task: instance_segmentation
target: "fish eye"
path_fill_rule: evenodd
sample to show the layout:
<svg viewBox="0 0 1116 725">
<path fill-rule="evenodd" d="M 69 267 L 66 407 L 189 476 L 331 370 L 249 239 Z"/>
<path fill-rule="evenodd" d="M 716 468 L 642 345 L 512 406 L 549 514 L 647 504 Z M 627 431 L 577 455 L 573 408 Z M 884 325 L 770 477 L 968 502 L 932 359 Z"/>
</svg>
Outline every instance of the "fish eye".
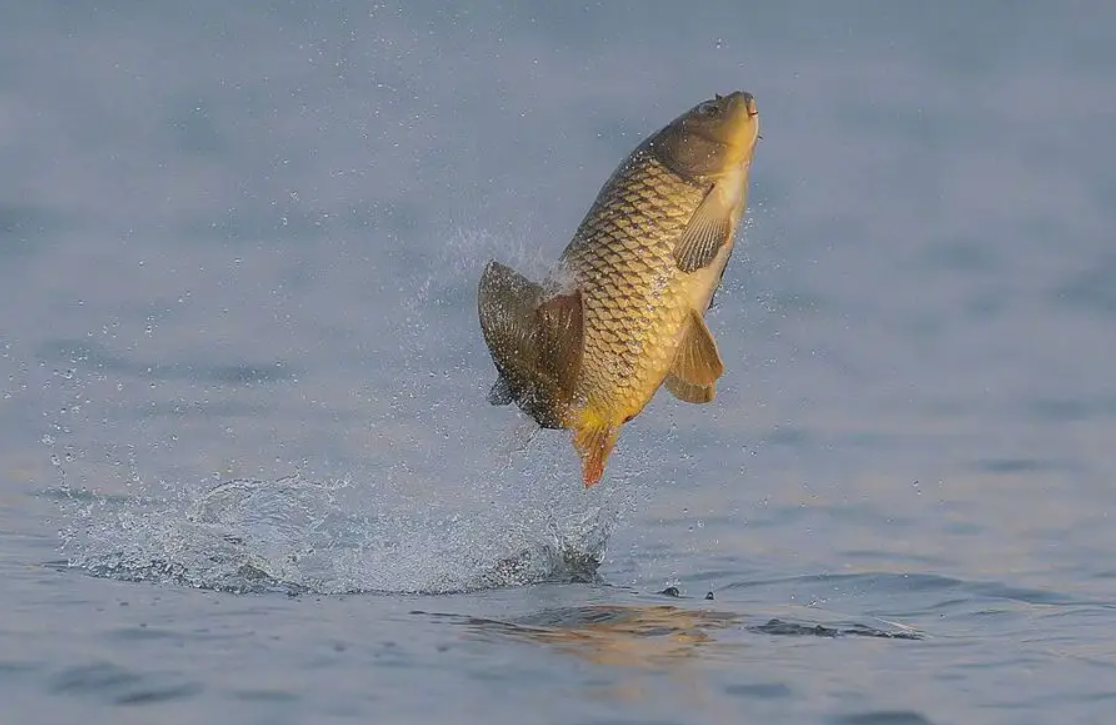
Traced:
<svg viewBox="0 0 1116 725">
<path fill-rule="evenodd" d="M 698 112 L 702 115 L 708 117 L 714 117 L 720 113 L 720 105 L 714 101 L 705 101 L 698 106 Z"/>
</svg>

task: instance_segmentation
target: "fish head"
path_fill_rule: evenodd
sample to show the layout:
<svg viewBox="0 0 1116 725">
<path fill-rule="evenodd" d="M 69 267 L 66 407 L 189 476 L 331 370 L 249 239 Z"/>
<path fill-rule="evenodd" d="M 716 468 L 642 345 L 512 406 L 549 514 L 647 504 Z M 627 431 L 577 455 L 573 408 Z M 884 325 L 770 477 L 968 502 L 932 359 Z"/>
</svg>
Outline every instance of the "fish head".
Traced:
<svg viewBox="0 0 1116 725">
<path fill-rule="evenodd" d="M 713 99 L 705 100 L 677 118 L 658 133 L 652 144 L 653 151 L 675 171 L 689 178 L 714 180 L 731 173 L 750 163 L 756 142 L 759 137 L 759 118 L 754 98 L 749 92 L 737 91 L 725 96 L 716 95 Z"/>
</svg>

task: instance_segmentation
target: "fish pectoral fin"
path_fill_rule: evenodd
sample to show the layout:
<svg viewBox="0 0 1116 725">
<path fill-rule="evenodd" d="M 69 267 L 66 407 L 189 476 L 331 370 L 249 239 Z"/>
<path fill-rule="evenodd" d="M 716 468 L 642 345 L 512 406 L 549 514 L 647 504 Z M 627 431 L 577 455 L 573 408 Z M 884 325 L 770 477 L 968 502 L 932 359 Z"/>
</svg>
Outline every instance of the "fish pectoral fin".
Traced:
<svg viewBox="0 0 1116 725">
<path fill-rule="evenodd" d="M 619 427 L 605 423 L 593 422 L 575 428 L 573 435 L 573 443 L 580 456 L 582 463 L 584 486 L 588 488 L 599 482 L 603 474 L 606 462 L 615 444 L 619 434 Z"/>
<path fill-rule="evenodd" d="M 692 395 L 697 394 L 669 383 L 669 377 L 674 377 L 681 383 L 698 388 L 711 387 L 723 373 L 724 365 L 719 355 L 716 344 L 701 314 L 691 309 L 690 321 L 684 336 L 677 350 L 668 378 L 668 389 L 679 398 L 691 402 L 696 402 L 679 394 L 678 389 Z M 712 400 L 712 389 L 709 394 Z"/>
<path fill-rule="evenodd" d="M 728 242 L 733 232 L 733 222 L 734 214 L 731 204 L 714 185 L 703 200 L 683 231 L 675 247 L 673 254 L 676 265 L 682 272 L 691 273 L 711 264 L 724 244 Z"/>
<path fill-rule="evenodd" d="M 680 401 L 695 404 L 704 404 L 712 401 L 715 396 L 715 384 L 710 384 L 705 386 L 695 385 L 687 382 L 670 372 L 664 382 L 668 390 Z"/>
<path fill-rule="evenodd" d="M 493 384 L 486 397 L 487 402 L 494 406 L 502 406 L 511 404 L 515 400 L 514 395 L 505 377 L 501 373 Z"/>
</svg>

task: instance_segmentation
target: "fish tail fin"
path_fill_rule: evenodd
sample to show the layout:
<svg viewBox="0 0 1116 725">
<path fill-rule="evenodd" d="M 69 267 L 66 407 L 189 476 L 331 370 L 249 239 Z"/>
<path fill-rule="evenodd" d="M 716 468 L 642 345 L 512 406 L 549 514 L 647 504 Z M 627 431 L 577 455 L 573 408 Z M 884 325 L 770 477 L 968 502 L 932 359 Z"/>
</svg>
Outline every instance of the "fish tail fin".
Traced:
<svg viewBox="0 0 1116 725">
<path fill-rule="evenodd" d="M 616 443 L 619 433 L 619 426 L 611 424 L 595 416 L 583 416 L 581 423 L 574 428 L 573 443 L 581 458 L 584 484 L 587 489 L 600 481 L 603 474 L 607 460 Z"/>
<path fill-rule="evenodd" d="M 523 367 L 526 361 L 532 361 L 537 355 L 535 324 L 536 311 L 542 296 L 541 286 L 532 282 L 510 268 L 490 260 L 481 277 L 478 292 L 478 309 L 483 335 L 497 365 L 500 369 Z"/>
<path fill-rule="evenodd" d="M 519 401 L 544 427 L 561 427 L 564 416 L 562 409 L 571 393 L 580 368 L 582 341 L 581 297 L 576 291 L 570 294 L 547 296 L 541 285 L 532 282 L 510 268 L 491 260 L 482 274 L 478 292 L 478 309 L 483 335 L 500 375 L 488 397 L 489 402 L 498 405 Z"/>
</svg>

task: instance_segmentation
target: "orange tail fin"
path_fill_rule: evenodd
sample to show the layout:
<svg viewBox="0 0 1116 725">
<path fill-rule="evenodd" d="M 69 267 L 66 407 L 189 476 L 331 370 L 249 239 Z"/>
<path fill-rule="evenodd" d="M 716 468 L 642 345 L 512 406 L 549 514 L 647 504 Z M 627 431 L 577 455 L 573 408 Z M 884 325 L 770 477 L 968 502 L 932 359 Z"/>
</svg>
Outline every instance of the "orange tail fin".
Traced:
<svg viewBox="0 0 1116 725">
<path fill-rule="evenodd" d="M 588 488 L 599 482 L 603 474 L 607 459 L 615 444 L 619 433 L 619 427 L 608 425 L 589 425 L 576 428 L 573 435 L 573 443 L 582 460 L 584 485 Z"/>
</svg>

